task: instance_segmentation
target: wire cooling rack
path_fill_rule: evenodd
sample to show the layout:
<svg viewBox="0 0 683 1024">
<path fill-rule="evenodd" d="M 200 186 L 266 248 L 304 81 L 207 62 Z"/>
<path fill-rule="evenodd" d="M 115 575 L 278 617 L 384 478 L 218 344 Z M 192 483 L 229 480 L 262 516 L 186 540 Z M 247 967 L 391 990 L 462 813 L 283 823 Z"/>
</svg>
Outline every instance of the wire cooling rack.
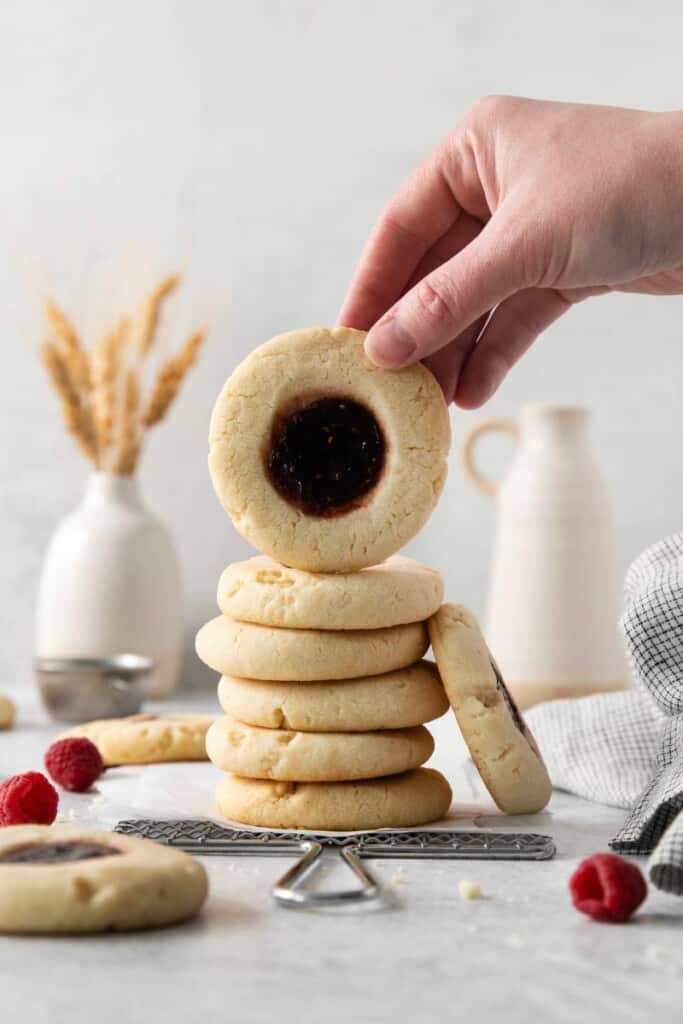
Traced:
<svg viewBox="0 0 683 1024">
<path fill-rule="evenodd" d="M 171 820 L 131 819 L 119 822 L 115 829 L 119 833 L 147 838 L 199 856 L 298 856 L 299 860 L 273 885 L 272 894 L 278 903 L 288 906 L 309 907 L 344 905 L 378 899 L 382 888 L 362 860 L 372 858 L 494 860 L 537 861 L 551 859 L 556 851 L 552 838 L 543 834 L 453 830 L 384 830 L 350 833 L 321 833 L 233 828 L 204 820 Z M 303 889 L 302 884 L 318 863 L 325 848 L 335 848 L 361 884 L 355 888 L 320 892 Z"/>
</svg>

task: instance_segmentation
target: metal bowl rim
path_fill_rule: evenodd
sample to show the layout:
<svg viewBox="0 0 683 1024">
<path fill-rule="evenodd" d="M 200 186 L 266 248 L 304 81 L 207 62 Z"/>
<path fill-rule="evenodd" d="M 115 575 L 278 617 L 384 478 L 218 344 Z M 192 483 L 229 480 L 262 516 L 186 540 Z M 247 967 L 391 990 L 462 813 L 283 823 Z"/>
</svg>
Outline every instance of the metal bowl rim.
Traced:
<svg viewBox="0 0 683 1024">
<path fill-rule="evenodd" d="M 141 675 L 152 672 L 156 667 L 156 662 L 151 658 L 141 655 L 124 653 L 103 658 L 85 657 L 81 658 L 75 657 L 35 657 L 34 666 L 37 671 L 43 673 L 72 673 L 85 672 L 114 673 L 121 672 L 130 674 Z"/>
</svg>

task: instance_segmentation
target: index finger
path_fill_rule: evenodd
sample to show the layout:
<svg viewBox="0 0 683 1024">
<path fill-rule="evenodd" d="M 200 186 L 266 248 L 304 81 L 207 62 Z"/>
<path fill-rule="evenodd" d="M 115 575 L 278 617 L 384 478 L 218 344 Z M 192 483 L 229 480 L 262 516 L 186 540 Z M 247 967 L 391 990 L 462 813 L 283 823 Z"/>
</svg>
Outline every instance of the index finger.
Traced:
<svg viewBox="0 0 683 1024">
<path fill-rule="evenodd" d="M 385 209 L 366 243 L 338 318 L 341 324 L 367 331 L 399 298 L 426 252 L 455 222 L 462 211 L 441 171 L 441 162 L 434 153 L 416 169 Z"/>
</svg>

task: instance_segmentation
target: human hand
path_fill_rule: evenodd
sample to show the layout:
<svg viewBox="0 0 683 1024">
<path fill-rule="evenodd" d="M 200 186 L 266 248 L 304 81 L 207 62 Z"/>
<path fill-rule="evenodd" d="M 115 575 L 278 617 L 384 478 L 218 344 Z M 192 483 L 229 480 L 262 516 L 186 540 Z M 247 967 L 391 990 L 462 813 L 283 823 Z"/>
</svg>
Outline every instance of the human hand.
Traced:
<svg viewBox="0 0 683 1024">
<path fill-rule="evenodd" d="M 488 97 L 477 102 L 461 122 L 416 170 L 387 206 L 367 242 L 338 320 L 345 325 L 369 331 L 365 351 L 379 365 L 394 369 L 421 360 L 436 374 L 447 398 L 468 409 L 480 406 L 494 393 L 508 372 L 541 332 L 579 300 L 612 290 L 664 294 L 683 294 L 683 114 L 545 102 L 509 97 Z"/>
</svg>

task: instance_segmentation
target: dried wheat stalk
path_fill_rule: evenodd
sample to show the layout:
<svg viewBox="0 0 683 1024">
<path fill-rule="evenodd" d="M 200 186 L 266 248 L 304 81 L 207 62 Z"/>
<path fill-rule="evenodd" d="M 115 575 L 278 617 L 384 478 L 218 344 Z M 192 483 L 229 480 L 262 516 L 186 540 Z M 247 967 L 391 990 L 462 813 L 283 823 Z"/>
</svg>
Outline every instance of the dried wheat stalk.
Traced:
<svg viewBox="0 0 683 1024">
<path fill-rule="evenodd" d="M 90 390 L 91 380 L 89 361 L 88 356 L 81 343 L 78 333 L 70 320 L 52 300 L 48 299 L 45 303 L 45 314 L 61 346 L 63 353 L 69 360 L 72 378 L 80 394 L 81 399 L 86 398 Z"/>
<path fill-rule="evenodd" d="M 127 322 L 123 317 L 102 337 L 89 356 L 73 324 L 55 303 L 48 299 L 44 311 L 56 337 L 42 345 L 41 356 L 53 386 L 61 401 L 65 425 L 89 459 L 100 469 L 122 475 L 130 475 L 135 471 L 140 455 L 144 430 L 163 419 L 176 396 L 184 378 L 195 361 L 205 336 L 205 330 L 198 330 L 188 338 L 179 353 L 161 366 L 147 400 L 143 402 L 140 393 L 142 362 L 154 343 L 163 302 L 178 286 L 179 278 L 172 274 L 161 281 L 143 304 L 139 326 L 133 342 L 133 366 L 126 368 L 123 364 L 129 333 Z"/>
<path fill-rule="evenodd" d="M 119 412 L 119 426 L 117 447 L 113 464 L 113 472 L 120 475 L 130 475 L 135 471 L 140 453 L 140 437 L 138 413 L 139 409 L 139 390 L 137 374 L 134 370 L 128 369 L 125 377 L 122 400 Z"/>
<path fill-rule="evenodd" d="M 177 394 L 183 379 L 196 360 L 200 348 L 206 333 L 205 329 L 200 329 L 192 334 L 187 340 L 178 355 L 167 361 L 160 369 L 153 387 L 142 412 L 141 421 L 144 426 L 148 428 L 162 420 Z"/>
<path fill-rule="evenodd" d="M 178 286 L 180 279 L 177 275 L 170 275 L 160 282 L 143 303 L 139 332 L 136 343 L 137 352 L 142 358 L 148 353 L 152 346 L 156 333 L 161 309 L 164 299 L 170 295 Z"/>
<path fill-rule="evenodd" d="M 73 365 L 70 365 L 68 356 L 52 342 L 45 342 L 41 347 L 41 358 L 55 391 L 61 400 L 64 422 L 68 433 L 72 435 L 85 455 L 94 463 L 98 463 L 98 445 L 91 410 L 83 403 L 76 383 Z"/>
<path fill-rule="evenodd" d="M 112 328 L 104 334 L 93 350 L 92 359 L 93 410 L 98 444 L 99 458 L 101 465 L 112 443 L 116 410 L 117 390 L 121 366 L 121 353 L 127 330 L 126 318 L 121 318 Z"/>
</svg>

